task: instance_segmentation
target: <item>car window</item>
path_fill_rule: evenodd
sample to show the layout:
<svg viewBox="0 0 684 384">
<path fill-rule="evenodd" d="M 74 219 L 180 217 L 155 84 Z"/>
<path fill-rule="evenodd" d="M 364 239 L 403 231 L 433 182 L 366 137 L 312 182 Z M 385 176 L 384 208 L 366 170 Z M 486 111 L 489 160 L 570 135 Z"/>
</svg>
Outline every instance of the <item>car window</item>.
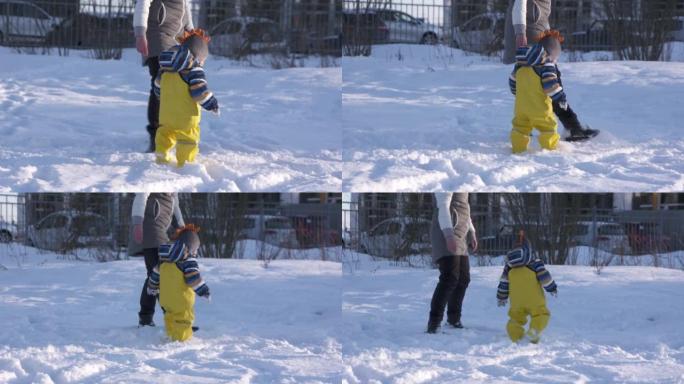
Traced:
<svg viewBox="0 0 684 384">
<path fill-rule="evenodd" d="M 492 19 L 488 17 L 483 17 L 481 21 L 478 26 L 478 30 L 484 31 L 485 30 L 489 30 L 492 26 Z"/>
<path fill-rule="evenodd" d="M 397 222 L 391 222 L 388 227 L 387 230 L 387 234 L 390 235 L 399 234 L 401 230 L 401 224 Z"/>
<path fill-rule="evenodd" d="M 59 215 L 55 217 L 55 220 L 53 226 L 55 228 L 63 228 L 67 226 L 68 221 L 67 217 L 66 217 L 62 215 Z"/>
<path fill-rule="evenodd" d="M 230 22 L 225 22 L 216 27 L 216 28 L 213 33 L 214 35 L 227 34 L 236 34 L 240 32 L 241 30 L 241 23 L 240 23 L 236 21 L 228 21 Z"/>
<path fill-rule="evenodd" d="M 255 219 L 253 218 L 243 218 L 243 228 L 247 229 L 251 229 L 255 228 Z"/>
<path fill-rule="evenodd" d="M 278 37 L 279 33 L 277 28 L 275 24 L 271 23 L 263 22 L 256 22 L 246 25 L 246 34 L 247 38 L 251 41 L 275 41 Z"/>
<path fill-rule="evenodd" d="M 386 222 L 379 225 L 372 230 L 371 231 L 370 235 L 373 236 L 377 236 L 384 235 L 386 232 L 388 224 L 387 222 Z"/>
<path fill-rule="evenodd" d="M 265 222 L 265 228 L 270 229 L 288 229 L 292 228 L 292 227 L 289 220 L 285 218 L 270 218 L 272 219 L 267 219 Z"/>
<path fill-rule="evenodd" d="M 617 225 L 603 225 L 598 228 L 598 234 L 601 235 L 620 235 L 624 234 L 624 233 L 621 226 Z"/>
<path fill-rule="evenodd" d="M 397 13 L 398 19 L 403 22 L 410 23 L 416 23 L 416 19 L 409 15 L 404 13 Z"/>
<path fill-rule="evenodd" d="M 74 228 L 80 233 L 86 233 L 92 236 L 102 236 L 107 234 L 107 231 L 104 220 L 99 217 L 95 216 L 77 216 L 72 219 L 72 228 Z"/>
<path fill-rule="evenodd" d="M 482 17 L 477 17 L 472 19 L 465 23 L 462 29 L 463 31 L 467 32 L 479 30 L 479 26 L 482 20 Z"/>
</svg>

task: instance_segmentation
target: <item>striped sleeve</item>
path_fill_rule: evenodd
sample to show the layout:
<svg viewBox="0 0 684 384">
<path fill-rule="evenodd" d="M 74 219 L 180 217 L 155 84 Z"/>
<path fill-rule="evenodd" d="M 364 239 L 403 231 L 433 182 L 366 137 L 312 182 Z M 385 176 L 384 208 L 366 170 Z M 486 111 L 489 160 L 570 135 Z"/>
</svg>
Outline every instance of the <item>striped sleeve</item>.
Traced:
<svg viewBox="0 0 684 384">
<path fill-rule="evenodd" d="M 510 268 L 507 264 L 500 278 L 499 284 L 497 290 L 497 299 L 502 300 L 506 300 L 509 295 L 509 286 L 508 275 Z"/>
<path fill-rule="evenodd" d="M 177 45 L 169 49 L 160 53 L 159 58 L 159 63 L 160 71 L 175 72 L 179 72 L 191 66 L 194 60 L 194 57 L 188 48 L 182 45 Z"/>
<path fill-rule="evenodd" d="M 200 274 L 198 263 L 196 258 L 187 258 L 187 259 L 179 263 L 179 266 L 184 275 L 185 282 L 188 286 L 194 290 L 196 294 L 202 296 L 204 292 L 208 289 L 206 284 L 202 278 Z"/>
<path fill-rule="evenodd" d="M 537 279 L 544 289 L 548 292 L 553 292 L 557 290 L 557 287 L 555 282 L 541 260 L 537 259 L 532 264 L 533 270 L 535 271 Z"/>
<path fill-rule="evenodd" d="M 160 279 L 159 265 L 158 265 L 156 266 L 155 266 L 152 272 L 149 276 L 147 285 L 148 289 L 154 291 L 159 291 Z"/>
<path fill-rule="evenodd" d="M 511 73 L 509 77 L 509 86 L 510 90 L 513 95 L 516 95 L 516 73 L 519 68 L 519 67 L 516 63 L 515 67 Z"/>
<path fill-rule="evenodd" d="M 547 63 L 542 66 L 540 73 L 542 84 L 543 89 L 546 94 L 553 100 L 560 100 L 566 98 L 562 86 L 561 86 L 557 72 L 557 66 L 553 63 Z"/>
<path fill-rule="evenodd" d="M 201 66 L 196 66 L 182 73 L 184 79 L 189 86 L 190 94 L 194 101 L 201 105 L 204 109 L 208 109 L 209 103 L 213 96 L 213 94 L 209 89 L 204 70 Z"/>
</svg>

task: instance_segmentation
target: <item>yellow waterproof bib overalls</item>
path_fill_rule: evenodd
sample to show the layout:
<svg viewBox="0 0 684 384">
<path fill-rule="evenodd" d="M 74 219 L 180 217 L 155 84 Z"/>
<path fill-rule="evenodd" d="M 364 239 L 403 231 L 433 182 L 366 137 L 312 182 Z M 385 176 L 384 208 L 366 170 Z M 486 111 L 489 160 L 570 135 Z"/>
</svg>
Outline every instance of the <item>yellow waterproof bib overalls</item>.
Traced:
<svg viewBox="0 0 684 384">
<path fill-rule="evenodd" d="M 510 136 L 513 153 L 519 153 L 527 150 L 533 128 L 537 128 L 540 132 L 538 139 L 541 148 L 552 150 L 556 148 L 560 137 L 557 132 L 557 123 L 553 111 L 551 99 L 544 93 L 540 77 L 531 66 L 522 66 L 515 73 L 516 84 L 515 113 L 512 123 L 513 127 Z"/>
<path fill-rule="evenodd" d="M 155 138 L 157 163 L 167 163 L 171 161 L 170 152 L 175 146 L 177 163 L 178 167 L 182 167 L 186 162 L 194 160 L 198 152 L 201 113 L 199 104 L 191 98 L 188 84 L 182 79 L 179 73 L 173 72 L 165 72 L 161 75 L 160 88 L 160 99 L 159 126 Z"/>
<path fill-rule="evenodd" d="M 184 341 L 192 338 L 192 326 L 194 319 L 194 313 L 195 293 L 190 287 L 186 285 L 183 273 L 175 263 L 163 262 L 160 266 L 160 291 L 159 296 L 160 304 L 164 311 L 164 318 L 167 335 L 174 341 Z"/>
<path fill-rule="evenodd" d="M 524 327 L 527 322 L 527 315 L 531 316 L 530 326 L 530 330 L 535 330 L 539 335 L 546 327 L 550 317 L 550 313 L 547 308 L 544 294 L 535 272 L 526 266 L 510 269 L 508 274 L 510 306 L 509 313 L 509 321 L 507 325 L 507 332 L 512 341 L 516 342 L 522 338 L 525 334 Z"/>
</svg>

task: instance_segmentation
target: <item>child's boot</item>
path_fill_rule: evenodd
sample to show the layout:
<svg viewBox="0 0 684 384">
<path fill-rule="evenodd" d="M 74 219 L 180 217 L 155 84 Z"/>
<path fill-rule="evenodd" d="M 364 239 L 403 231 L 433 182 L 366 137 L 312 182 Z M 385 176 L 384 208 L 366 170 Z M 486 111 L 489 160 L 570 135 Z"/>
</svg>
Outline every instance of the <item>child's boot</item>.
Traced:
<svg viewBox="0 0 684 384">
<path fill-rule="evenodd" d="M 510 137 L 512 146 L 512 150 L 513 154 L 525 152 L 527 150 L 530 140 L 529 133 L 525 134 L 514 128 L 511 132 Z"/>
</svg>

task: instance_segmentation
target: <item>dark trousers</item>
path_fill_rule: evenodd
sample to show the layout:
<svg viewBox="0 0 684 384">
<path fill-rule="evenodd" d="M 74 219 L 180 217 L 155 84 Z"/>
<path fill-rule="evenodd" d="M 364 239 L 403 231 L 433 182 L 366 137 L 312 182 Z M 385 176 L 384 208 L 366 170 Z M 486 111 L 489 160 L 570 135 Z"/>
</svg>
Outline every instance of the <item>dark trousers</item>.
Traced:
<svg viewBox="0 0 684 384">
<path fill-rule="evenodd" d="M 460 321 L 463 300 L 470 281 L 469 264 L 469 258 L 466 256 L 445 256 L 438 260 L 440 274 L 438 283 L 433 294 L 429 320 L 431 324 L 441 324 L 443 318 L 445 307 L 447 307 L 447 321 L 453 323 Z"/>
<path fill-rule="evenodd" d="M 147 129 L 151 137 L 154 138 L 156 134 L 156 131 L 159 125 L 159 100 L 153 92 L 152 85 L 159 71 L 159 57 L 151 57 L 146 60 L 146 64 L 148 67 L 151 78 L 149 99 L 148 100 L 148 107 L 147 111 L 148 117 L 148 124 Z"/>
<path fill-rule="evenodd" d="M 148 279 L 154 268 L 159 263 L 158 248 L 144 248 L 143 252 L 145 264 L 147 271 L 147 277 L 142 288 L 140 299 L 140 306 L 139 319 L 141 323 L 148 323 L 152 321 L 154 315 L 156 303 L 156 296 L 147 294 L 147 287 Z"/>
<path fill-rule="evenodd" d="M 568 104 L 566 109 L 561 109 L 559 101 L 552 101 L 553 112 L 558 118 L 565 129 L 573 132 L 577 130 L 582 129 L 581 125 L 576 114 Z M 559 84 L 562 86 L 561 73 L 558 68 L 557 72 Z"/>
</svg>

